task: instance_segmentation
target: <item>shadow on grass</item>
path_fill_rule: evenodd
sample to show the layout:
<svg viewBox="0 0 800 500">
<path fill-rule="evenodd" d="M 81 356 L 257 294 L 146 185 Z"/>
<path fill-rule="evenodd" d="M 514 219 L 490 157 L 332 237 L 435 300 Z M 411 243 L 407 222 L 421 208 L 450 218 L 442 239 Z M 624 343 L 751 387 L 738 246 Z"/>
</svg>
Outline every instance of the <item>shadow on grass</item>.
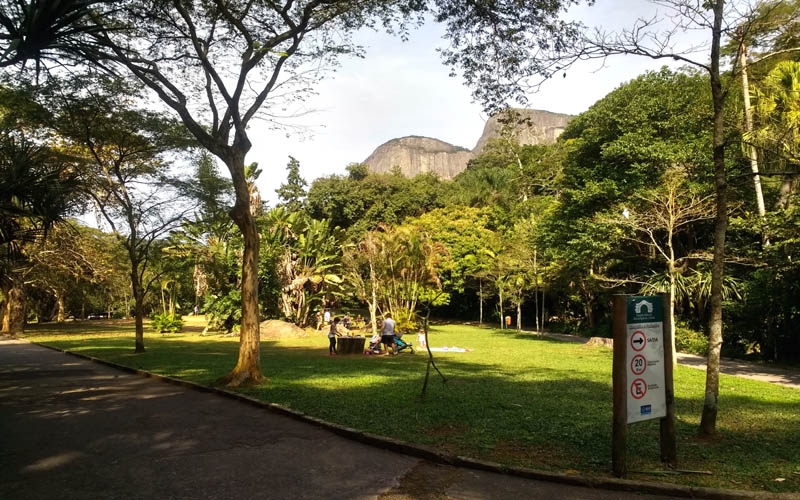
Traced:
<svg viewBox="0 0 800 500">
<path fill-rule="evenodd" d="M 54 335 L 58 336 L 63 335 L 85 334 L 100 335 L 113 335 L 134 334 L 134 319 L 113 319 L 111 320 L 77 320 L 60 323 L 42 323 L 26 325 L 25 330 L 26 334 L 31 335 Z"/>
</svg>

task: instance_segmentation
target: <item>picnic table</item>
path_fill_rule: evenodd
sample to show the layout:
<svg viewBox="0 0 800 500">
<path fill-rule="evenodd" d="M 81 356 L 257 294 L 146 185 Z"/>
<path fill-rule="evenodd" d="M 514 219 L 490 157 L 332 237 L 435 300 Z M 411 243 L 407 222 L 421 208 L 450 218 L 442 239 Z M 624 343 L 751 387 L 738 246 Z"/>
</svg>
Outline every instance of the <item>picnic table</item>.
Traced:
<svg viewBox="0 0 800 500">
<path fill-rule="evenodd" d="M 365 337 L 359 336 L 349 337 L 351 336 L 343 336 L 338 338 L 337 351 L 340 354 L 363 354 L 365 343 Z"/>
</svg>

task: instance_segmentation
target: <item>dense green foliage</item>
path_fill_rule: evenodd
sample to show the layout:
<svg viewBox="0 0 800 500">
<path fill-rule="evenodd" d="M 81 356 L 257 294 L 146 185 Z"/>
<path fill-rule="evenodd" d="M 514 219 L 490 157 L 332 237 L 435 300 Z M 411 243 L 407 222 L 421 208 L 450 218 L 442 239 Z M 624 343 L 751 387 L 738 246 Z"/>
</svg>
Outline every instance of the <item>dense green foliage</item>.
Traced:
<svg viewBox="0 0 800 500">
<path fill-rule="evenodd" d="M 335 175 L 319 179 L 313 182 L 309 190 L 307 200 L 309 213 L 314 217 L 320 219 L 330 219 L 332 224 L 347 230 L 355 236 L 376 228 L 380 224 L 399 224 L 407 217 L 420 215 L 443 205 L 442 197 L 443 185 L 435 176 L 428 174 L 409 179 L 398 173 L 386 174 L 369 174 L 362 177 L 359 169 L 352 169 L 349 176 Z"/>
<path fill-rule="evenodd" d="M 175 333 L 180 331 L 183 326 L 183 322 L 180 316 L 173 314 L 167 313 L 165 314 L 155 314 L 152 316 L 150 326 L 157 333 Z"/>
</svg>

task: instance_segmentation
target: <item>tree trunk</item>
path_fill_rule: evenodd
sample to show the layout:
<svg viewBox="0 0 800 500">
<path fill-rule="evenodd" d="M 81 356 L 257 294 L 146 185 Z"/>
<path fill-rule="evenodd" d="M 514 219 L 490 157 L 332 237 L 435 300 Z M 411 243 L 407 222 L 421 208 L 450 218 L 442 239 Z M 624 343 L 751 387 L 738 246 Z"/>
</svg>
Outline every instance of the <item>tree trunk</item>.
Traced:
<svg viewBox="0 0 800 500">
<path fill-rule="evenodd" d="M 533 254 L 533 274 L 535 282 L 534 291 L 534 305 L 535 309 L 534 313 L 535 321 L 535 328 L 537 333 L 541 332 L 540 328 L 539 317 L 539 302 L 538 298 L 539 288 L 538 260 L 538 253 L 536 249 L 534 249 Z"/>
<path fill-rule="evenodd" d="M 540 328 L 540 332 L 542 333 L 544 332 L 545 320 L 545 302 L 546 304 L 545 295 L 545 289 L 543 286 L 541 292 L 542 296 L 541 301 L 541 313 Z"/>
<path fill-rule="evenodd" d="M 177 288 L 177 283 L 173 283 L 173 285 L 170 291 L 169 308 L 169 313 L 173 316 L 177 315 L 176 314 Z"/>
<path fill-rule="evenodd" d="M 788 209 L 793 205 L 791 201 L 793 199 L 792 195 L 796 190 L 797 180 L 794 175 L 783 176 L 783 180 L 779 192 L 779 196 L 775 206 L 779 209 Z"/>
<path fill-rule="evenodd" d="M 250 210 L 250 195 L 244 175 L 244 152 L 226 163 L 232 176 L 237 201 L 230 213 L 233 220 L 243 235 L 244 245 L 242 268 L 242 319 L 238 360 L 234 368 L 223 380 L 230 386 L 237 386 L 263 380 L 260 364 L 260 339 L 258 293 L 258 261 L 260 241 L 256 221 Z M 237 137 L 237 141 L 247 141 L 246 138 Z"/>
<path fill-rule="evenodd" d="M 137 272 L 138 266 L 135 260 L 132 260 L 131 283 L 134 302 L 135 336 L 135 353 L 140 353 L 145 352 L 143 336 L 144 299 L 144 291 Z"/>
<path fill-rule="evenodd" d="M 522 323 L 521 319 L 522 313 L 522 305 L 521 301 L 517 303 L 517 322 L 516 320 L 517 326 L 517 330 L 520 331 L 522 330 Z"/>
<path fill-rule="evenodd" d="M 371 260 L 369 264 L 370 268 L 370 277 L 371 299 L 368 305 L 373 336 L 377 335 L 377 285 L 373 263 Z"/>
<path fill-rule="evenodd" d="M 503 295 L 502 288 L 498 286 L 499 304 L 500 328 L 503 329 L 505 328 L 504 315 L 504 308 Z"/>
<path fill-rule="evenodd" d="M 745 123 L 745 130 L 747 134 L 751 136 L 752 142 L 753 124 L 753 116 L 750 99 L 747 65 L 747 46 L 742 42 L 739 54 L 739 62 L 741 66 L 741 75 Z M 766 215 L 764 199 L 760 180 L 757 150 L 753 144 L 749 144 L 747 148 L 753 179 L 758 213 L 762 223 Z M 767 237 L 762 227 L 762 240 L 765 244 L 768 243 Z"/>
<path fill-rule="evenodd" d="M 673 367 L 677 367 L 676 342 L 675 337 L 676 331 L 675 308 L 676 286 L 676 271 L 674 261 L 672 261 L 668 264 L 669 282 L 669 309 L 668 314 L 670 319 L 671 341 L 672 363 Z M 670 252 L 672 251 L 670 247 Z"/>
<path fill-rule="evenodd" d="M 714 14 L 714 26 L 712 34 L 711 59 L 711 84 L 714 113 L 713 140 L 713 159 L 716 195 L 716 214 L 714 230 L 714 243 L 711 287 L 709 329 L 709 347 L 704 404 L 700 424 L 700 434 L 708 436 L 716 433 L 716 422 L 718 410 L 719 384 L 719 367 L 721 348 L 723 340 L 722 307 L 722 288 L 724 272 L 725 243 L 728 220 L 727 205 L 727 182 L 725 169 L 724 104 L 725 96 L 722 86 L 719 67 L 720 57 L 720 40 L 724 0 L 714 0 L 713 6 Z"/>
<path fill-rule="evenodd" d="M 55 293 L 56 297 L 57 307 L 56 323 L 63 323 L 66 318 L 66 309 L 64 297 L 64 291 L 56 291 Z"/>
<path fill-rule="evenodd" d="M 483 308 L 484 300 L 483 293 L 482 280 L 479 280 L 479 324 L 483 325 Z"/>
<path fill-rule="evenodd" d="M 25 298 L 23 286 L 15 283 L 5 290 L 6 296 L 6 311 L 3 320 L 3 332 L 12 336 L 24 333 L 25 319 Z"/>
</svg>

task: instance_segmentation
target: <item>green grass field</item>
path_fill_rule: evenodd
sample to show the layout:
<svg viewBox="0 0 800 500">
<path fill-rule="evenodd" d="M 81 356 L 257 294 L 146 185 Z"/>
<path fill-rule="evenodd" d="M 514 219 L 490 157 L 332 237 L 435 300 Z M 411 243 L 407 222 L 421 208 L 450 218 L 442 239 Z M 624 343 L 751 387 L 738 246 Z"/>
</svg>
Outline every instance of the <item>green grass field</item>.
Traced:
<svg viewBox="0 0 800 500">
<path fill-rule="evenodd" d="M 328 356 L 324 333 L 309 338 L 262 341 L 262 369 L 268 381 L 241 392 L 340 424 L 433 447 L 448 453 L 545 470 L 601 476 L 611 475 L 611 349 L 556 341 L 529 334 L 459 325 L 442 325 L 430 329 L 430 346 L 455 346 L 473 349 L 465 353 L 434 353 L 437 365 L 447 378 L 446 384 L 432 371 L 426 398 L 420 399 L 428 354 L 388 356 Z M 631 478 L 702 486 L 782 492 L 800 492 L 800 390 L 722 375 L 717 437 L 703 440 L 696 437 L 703 397 L 705 373 L 680 366 L 675 373 L 679 469 L 708 472 L 712 474 L 660 474 L 657 419 L 629 426 L 628 456 Z M 146 353 L 134 355 L 132 327 L 113 322 L 80 322 L 59 327 L 44 325 L 29 328 L 28 339 L 133 367 L 211 385 L 234 366 L 238 350 L 238 339 L 187 333 L 145 336 Z"/>
</svg>

